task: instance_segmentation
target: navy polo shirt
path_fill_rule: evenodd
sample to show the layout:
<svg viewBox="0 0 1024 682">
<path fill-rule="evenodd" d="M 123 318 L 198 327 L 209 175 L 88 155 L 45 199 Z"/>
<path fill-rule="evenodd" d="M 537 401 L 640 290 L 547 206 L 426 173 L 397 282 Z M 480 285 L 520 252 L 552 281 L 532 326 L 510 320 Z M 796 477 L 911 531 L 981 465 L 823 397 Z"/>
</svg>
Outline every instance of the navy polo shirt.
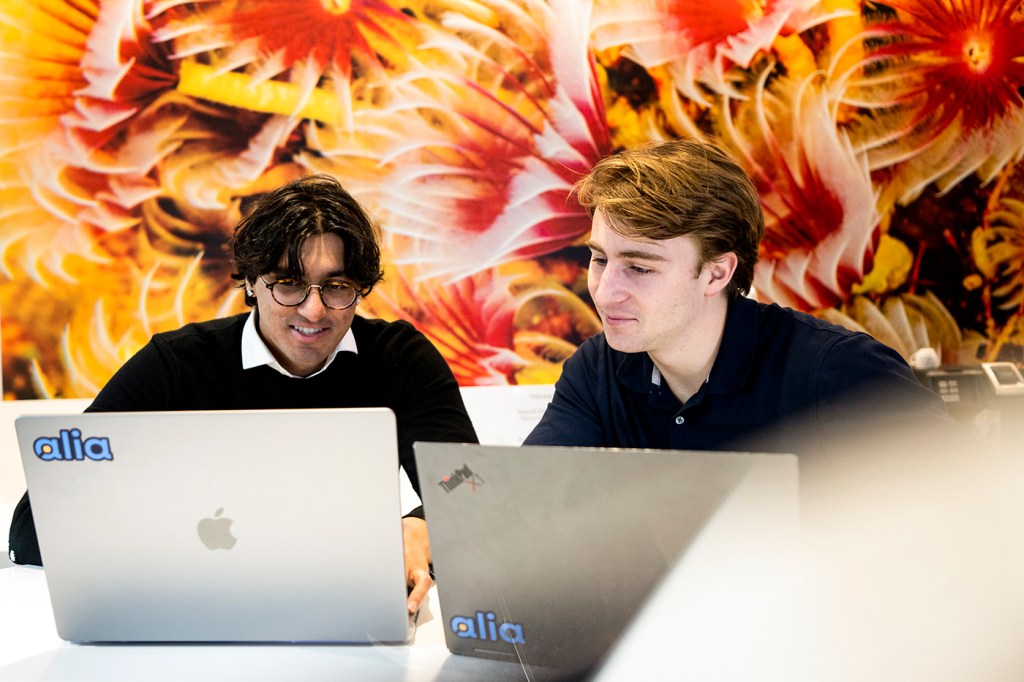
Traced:
<svg viewBox="0 0 1024 682">
<path fill-rule="evenodd" d="M 731 302 L 720 347 L 707 382 L 683 405 L 655 375 L 653 362 L 646 353 L 622 353 L 609 347 L 602 333 L 587 340 L 565 364 L 550 405 L 524 444 L 672 449 L 723 450 L 728 449 L 801 453 L 808 448 L 822 448 L 879 426 L 900 424 L 901 419 L 922 417 L 949 422 L 943 403 L 934 392 L 922 386 L 900 355 L 866 334 L 849 330 L 800 312 L 743 298 Z"/>
</svg>

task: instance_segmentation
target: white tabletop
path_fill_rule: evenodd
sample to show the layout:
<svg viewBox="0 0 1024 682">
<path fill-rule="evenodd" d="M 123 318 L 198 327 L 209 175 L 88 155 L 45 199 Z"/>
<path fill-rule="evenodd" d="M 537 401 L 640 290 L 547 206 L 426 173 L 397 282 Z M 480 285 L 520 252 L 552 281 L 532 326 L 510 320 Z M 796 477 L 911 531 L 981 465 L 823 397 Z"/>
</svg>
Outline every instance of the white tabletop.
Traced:
<svg viewBox="0 0 1024 682">
<path fill-rule="evenodd" d="M 102 680 L 110 682 L 148 680 L 328 680 L 347 679 L 373 681 L 408 680 L 526 680 L 524 672 L 514 664 L 451 655 L 446 648 L 435 588 L 424 602 L 413 644 L 405 646 L 300 645 L 285 644 L 263 645 L 95 645 L 67 643 L 58 638 L 52 616 L 44 571 L 38 568 L 15 566 L 0 571 L 0 682 L 47 680 Z"/>
</svg>

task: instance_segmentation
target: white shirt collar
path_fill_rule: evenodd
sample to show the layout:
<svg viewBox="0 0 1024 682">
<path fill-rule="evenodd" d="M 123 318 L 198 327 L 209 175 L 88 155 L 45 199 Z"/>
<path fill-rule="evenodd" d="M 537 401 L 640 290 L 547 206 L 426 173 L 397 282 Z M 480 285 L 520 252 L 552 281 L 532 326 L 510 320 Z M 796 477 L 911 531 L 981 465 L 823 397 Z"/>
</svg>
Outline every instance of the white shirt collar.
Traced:
<svg viewBox="0 0 1024 682">
<path fill-rule="evenodd" d="M 242 365 L 244 370 L 266 365 L 289 377 L 296 378 L 309 378 L 325 371 L 335 358 L 338 352 L 344 351 L 358 353 L 356 342 L 351 327 L 344 335 L 338 345 L 327 358 L 322 368 L 307 377 L 299 377 L 289 372 L 278 362 L 269 348 L 259 334 L 256 327 L 256 318 L 257 312 L 254 307 L 244 325 L 241 345 L 242 357 Z"/>
</svg>

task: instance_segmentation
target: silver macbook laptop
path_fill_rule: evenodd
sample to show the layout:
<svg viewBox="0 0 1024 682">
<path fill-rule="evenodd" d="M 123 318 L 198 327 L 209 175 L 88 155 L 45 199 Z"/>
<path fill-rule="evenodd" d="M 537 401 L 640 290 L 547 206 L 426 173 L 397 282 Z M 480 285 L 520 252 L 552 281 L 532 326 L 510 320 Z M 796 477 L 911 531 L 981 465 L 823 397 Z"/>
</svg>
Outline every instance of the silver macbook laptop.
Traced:
<svg viewBox="0 0 1024 682">
<path fill-rule="evenodd" d="M 528 670 L 536 679 L 573 679 L 597 672 L 602 659 L 664 577 L 711 528 L 739 528 L 757 542 L 747 543 L 740 537 L 718 535 L 704 546 L 729 548 L 728 567 L 706 553 L 697 566 L 756 571 L 758 562 L 796 538 L 798 527 L 797 459 L 794 455 L 711 452 L 640 451 L 549 447 L 515 447 L 416 443 L 415 449 L 447 646 L 453 653 L 507 660 Z M 714 522 L 725 513 L 727 524 Z"/>
<path fill-rule="evenodd" d="M 222 641 L 405 642 L 412 632 L 406 605 L 395 416 L 388 408 L 315 410 L 100 413 L 19 417 L 16 427 L 58 634 L 68 641 L 120 642 L 135 641 Z"/>
</svg>

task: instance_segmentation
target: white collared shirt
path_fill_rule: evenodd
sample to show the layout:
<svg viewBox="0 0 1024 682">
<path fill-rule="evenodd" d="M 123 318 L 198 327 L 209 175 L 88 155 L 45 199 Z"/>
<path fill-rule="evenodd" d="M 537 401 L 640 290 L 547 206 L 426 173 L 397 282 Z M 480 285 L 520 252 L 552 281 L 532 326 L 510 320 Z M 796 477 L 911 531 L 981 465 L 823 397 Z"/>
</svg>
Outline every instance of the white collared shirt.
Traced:
<svg viewBox="0 0 1024 682">
<path fill-rule="evenodd" d="M 299 377 L 286 370 L 277 360 L 258 332 L 256 326 L 256 309 L 253 309 L 244 325 L 241 345 L 243 370 L 266 365 L 289 377 L 296 378 L 310 378 L 326 370 L 339 352 L 343 351 L 347 352 L 358 353 L 356 342 L 351 327 L 345 334 L 338 345 L 326 359 L 323 366 L 312 374 L 306 377 Z"/>
</svg>

